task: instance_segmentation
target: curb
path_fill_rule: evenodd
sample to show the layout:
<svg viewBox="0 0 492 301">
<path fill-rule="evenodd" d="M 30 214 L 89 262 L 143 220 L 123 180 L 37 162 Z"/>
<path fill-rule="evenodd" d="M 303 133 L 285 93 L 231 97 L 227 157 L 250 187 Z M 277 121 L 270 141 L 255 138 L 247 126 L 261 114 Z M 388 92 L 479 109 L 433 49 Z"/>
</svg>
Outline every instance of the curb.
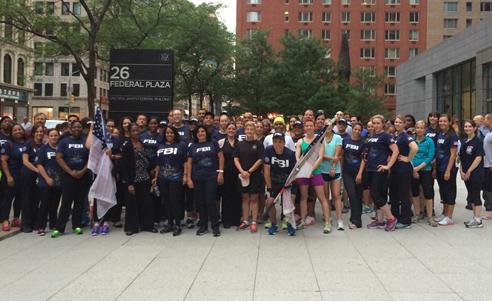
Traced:
<svg viewBox="0 0 492 301">
<path fill-rule="evenodd" d="M 5 234 L 0 234 L 0 241 L 4 240 L 20 233 L 21 233 L 21 232 L 20 228 L 15 228 L 15 230 L 12 230 Z"/>
</svg>

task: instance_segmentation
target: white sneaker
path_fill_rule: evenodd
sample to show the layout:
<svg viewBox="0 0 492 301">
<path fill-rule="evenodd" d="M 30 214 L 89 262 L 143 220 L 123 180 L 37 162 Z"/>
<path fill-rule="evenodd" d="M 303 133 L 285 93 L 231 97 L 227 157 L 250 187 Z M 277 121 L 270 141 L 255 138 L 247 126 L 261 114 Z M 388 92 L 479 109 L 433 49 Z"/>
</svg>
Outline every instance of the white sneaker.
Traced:
<svg viewBox="0 0 492 301">
<path fill-rule="evenodd" d="M 445 218 L 441 220 L 438 224 L 441 226 L 449 226 L 454 224 L 454 221 L 451 219 L 447 217 L 445 217 Z"/>
<path fill-rule="evenodd" d="M 342 231 L 344 231 L 344 227 L 343 220 L 338 220 L 337 223 L 337 230 Z"/>
<path fill-rule="evenodd" d="M 445 217 L 446 219 L 446 216 L 442 214 L 440 215 L 435 217 L 434 220 L 434 221 L 439 222 L 443 220 Z"/>
</svg>

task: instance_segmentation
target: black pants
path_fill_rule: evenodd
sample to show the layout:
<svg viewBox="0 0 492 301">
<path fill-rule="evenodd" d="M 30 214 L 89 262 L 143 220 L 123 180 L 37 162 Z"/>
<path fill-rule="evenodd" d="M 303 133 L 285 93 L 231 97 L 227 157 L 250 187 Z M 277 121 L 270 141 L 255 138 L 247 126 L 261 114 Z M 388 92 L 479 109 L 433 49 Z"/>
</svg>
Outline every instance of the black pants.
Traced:
<svg viewBox="0 0 492 301">
<path fill-rule="evenodd" d="M 195 200 L 199 211 L 200 217 L 200 221 L 199 225 L 201 229 L 207 229 L 209 220 L 211 223 L 212 229 L 219 229 L 218 212 L 216 204 L 217 183 L 215 177 L 205 179 L 193 179 Z"/>
<path fill-rule="evenodd" d="M 419 179 L 415 179 L 412 175 L 412 196 L 417 198 L 420 194 L 420 187 L 422 187 L 423 194 L 425 199 L 433 199 L 434 197 L 434 180 L 432 176 L 432 172 L 431 170 L 427 171 L 421 170 L 417 173 L 419 174 Z"/>
<path fill-rule="evenodd" d="M 198 211 L 197 210 L 196 201 L 195 203 L 194 189 L 191 189 L 187 186 L 186 185 L 184 189 L 184 193 L 183 198 L 184 196 L 185 209 L 187 213 L 194 212 Z M 184 217 L 184 210 L 183 212 L 183 219 Z"/>
<path fill-rule="evenodd" d="M 160 179 L 159 184 L 161 195 L 162 202 L 166 209 L 166 217 L 168 221 L 168 226 L 174 226 L 174 225 L 179 227 L 181 222 L 183 209 L 183 188 L 182 181 L 171 181 L 164 179 Z"/>
<path fill-rule="evenodd" d="M 368 171 L 368 184 L 370 189 L 370 193 L 375 205 L 376 209 L 380 209 L 382 207 L 387 204 L 388 192 L 388 173 L 386 172 Z"/>
<path fill-rule="evenodd" d="M 80 179 L 76 179 L 65 173 L 62 174 L 62 199 L 58 217 L 57 225 L 56 229 L 63 233 L 69 218 L 71 210 L 72 212 L 72 229 L 74 229 L 81 226 L 84 203 L 82 203 L 86 200 L 88 191 L 87 190 L 89 178 L 87 174 Z M 72 203 L 73 205 L 73 211 L 72 208 Z"/>
<path fill-rule="evenodd" d="M 482 190 L 483 186 L 483 182 L 473 181 L 464 181 L 467 191 L 467 202 L 476 206 L 481 206 L 482 202 L 480 197 L 480 193 Z"/>
<path fill-rule="evenodd" d="M 9 187 L 7 183 L 5 175 L 3 175 L 1 181 L 1 186 L 3 199 L 2 200 L 0 216 L 2 221 L 10 220 L 9 219 L 13 201 L 14 205 L 14 218 L 19 218 L 21 212 L 22 202 L 22 186 L 19 178 L 15 179 L 15 183 L 13 187 Z"/>
<path fill-rule="evenodd" d="M 40 202 L 40 197 L 39 190 L 36 184 L 36 175 L 29 173 L 21 173 L 22 199 L 22 229 L 30 229 L 32 230 L 35 226 L 36 217 L 37 215 Z"/>
<path fill-rule="evenodd" d="M 455 205 L 457 192 L 456 178 L 457 172 L 457 168 L 453 166 L 450 176 L 449 180 L 444 180 L 444 172 L 437 171 L 437 181 L 439 185 L 439 190 L 441 199 L 445 205 Z"/>
<path fill-rule="evenodd" d="M 410 199 L 412 178 L 414 172 L 410 169 L 396 172 L 393 171 L 390 176 L 391 206 L 391 211 L 394 216 L 403 224 L 407 225 L 411 224 L 412 211 L 411 210 L 412 204 Z"/>
<path fill-rule="evenodd" d="M 242 206 L 241 201 L 241 195 L 239 191 L 239 186 L 237 173 L 230 174 L 226 173 L 224 175 L 224 185 L 222 185 L 222 204 L 221 208 L 222 214 L 222 221 L 224 225 L 235 226 L 239 226 L 241 217 L 241 210 Z"/>
<path fill-rule="evenodd" d="M 351 211 L 350 222 L 358 227 L 362 227 L 362 222 L 361 218 L 362 212 L 362 201 L 363 187 L 362 183 L 360 184 L 356 184 L 356 174 L 351 173 L 347 172 L 342 173 L 343 184 L 348 195 L 350 202 Z"/>
<path fill-rule="evenodd" d="M 116 184 L 116 199 L 117 203 L 110 209 L 109 210 L 103 219 L 104 221 L 108 221 L 109 220 L 114 223 L 122 221 L 121 220 L 122 208 L 125 204 L 125 201 L 127 186 L 120 181 L 119 180 Z"/>
<path fill-rule="evenodd" d="M 153 229 L 154 213 L 154 205 L 152 201 L 150 190 L 151 188 L 151 184 L 150 180 L 138 183 L 134 183 L 135 194 L 130 194 L 127 189 L 126 194 L 126 201 L 125 224 L 125 231 L 129 232 L 150 231 Z"/>
<path fill-rule="evenodd" d="M 58 209 L 62 192 L 60 187 L 41 187 L 39 190 L 40 200 L 40 204 L 39 209 L 37 213 L 36 220 L 36 229 L 46 229 L 47 219 L 49 215 L 49 221 L 50 229 L 56 228 L 57 224 L 57 219 Z"/>
</svg>

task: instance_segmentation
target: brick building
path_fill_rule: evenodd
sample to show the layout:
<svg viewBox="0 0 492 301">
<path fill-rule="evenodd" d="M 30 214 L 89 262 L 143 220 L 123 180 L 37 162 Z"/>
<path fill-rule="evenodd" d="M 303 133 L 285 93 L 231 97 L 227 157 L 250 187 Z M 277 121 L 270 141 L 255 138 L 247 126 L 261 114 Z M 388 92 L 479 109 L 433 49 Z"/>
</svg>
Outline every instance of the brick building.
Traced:
<svg viewBox="0 0 492 301">
<path fill-rule="evenodd" d="M 270 31 L 269 40 L 275 49 L 279 49 L 281 45 L 280 40 L 282 36 L 288 33 L 298 36 L 310 37 L 318 39 L 331 48 L 331 57 L 337 61 L 341 44 L 342 34 L 347 33 L 349 37 L 349 43 L 351 63 L 352 68 L 367 68 L 387 77 L 387 83 L 378 92 L 385 95 L 385 106 L 391 110 L 395 110 L 395 88 L 396 66 L 426 49 L 427 9 L 427 0 L 237 0 L 237 37 L 246 38 L 256 30 L 260 29 Z"/>
</svg>

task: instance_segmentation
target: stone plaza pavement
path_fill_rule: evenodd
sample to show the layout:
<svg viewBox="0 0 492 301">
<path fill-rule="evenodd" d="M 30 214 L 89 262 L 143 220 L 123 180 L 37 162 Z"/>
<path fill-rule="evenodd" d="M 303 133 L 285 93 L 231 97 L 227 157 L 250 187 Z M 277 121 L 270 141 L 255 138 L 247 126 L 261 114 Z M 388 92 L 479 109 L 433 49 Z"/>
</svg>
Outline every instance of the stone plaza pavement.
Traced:
<svg viewBox="0 0 492 301">
<path fill-rule="evenodd" d="M 92 237 L 87 233 L 82 236 L 66 235 L 56 239 L 29 234 L 20 234 L 0 242 L 0 300 L 219 300 L 303 300 L 365 300 L 492 300 L 492 222 L 485 221 L 484 229 L 466 229 L 463 224 L 472 214 L 464 209 L 464 187 L 460 184 L 455 226 L 434 228 L 423 224 L 413 225 L 412 229 L 388 233 L 383 230 L 371 230 L 367 229 L 336 231 L 328 235 L 321 234 L 321 223 L 298 232 L 297 237 L 288 237 L 285 231 L 270 237 L 263 229 L 258 233 L 238 232 L 233 229 L 223 230 L 221 238 L 213 238 L 211 234 L 201 237 L 196 237 L 194 231 L 186 230 L 182 236 L 175 238 L 170 235 L 143 233 L 128 238 L 122 231 L 115 231 L 106 237 Z M 436 211 L 440 210 L 440 205 L 436 205 Z M 369 219 L 365 215 L 365 225 Z"/>
</svg>

